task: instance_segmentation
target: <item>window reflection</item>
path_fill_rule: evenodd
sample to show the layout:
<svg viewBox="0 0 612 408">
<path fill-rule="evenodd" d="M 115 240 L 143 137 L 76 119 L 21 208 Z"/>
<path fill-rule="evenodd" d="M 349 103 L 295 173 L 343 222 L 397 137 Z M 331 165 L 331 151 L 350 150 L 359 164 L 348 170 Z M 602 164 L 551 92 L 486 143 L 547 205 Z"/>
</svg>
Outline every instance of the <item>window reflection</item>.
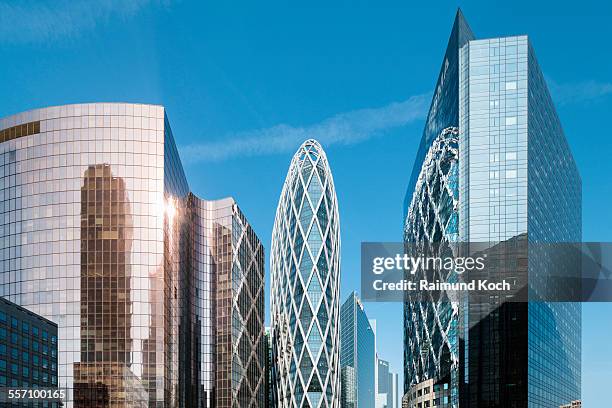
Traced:
<svg viewBox="0 0 612 408">
<path fill-rule="evenodd" d="M 141 382 L 131 371 L 132 329 L 131 270 L 129 261 L 131 251 L 133 230 L 130 203 L 124 179 L 113 175 L 109 164 L 90 165 L 85 172 L 81 196 L 81 362 L 75 364 L 75 406 L 103 406 L 107 400 L 122 405 L 130 401 L 147 401 Z"/>
</svg>

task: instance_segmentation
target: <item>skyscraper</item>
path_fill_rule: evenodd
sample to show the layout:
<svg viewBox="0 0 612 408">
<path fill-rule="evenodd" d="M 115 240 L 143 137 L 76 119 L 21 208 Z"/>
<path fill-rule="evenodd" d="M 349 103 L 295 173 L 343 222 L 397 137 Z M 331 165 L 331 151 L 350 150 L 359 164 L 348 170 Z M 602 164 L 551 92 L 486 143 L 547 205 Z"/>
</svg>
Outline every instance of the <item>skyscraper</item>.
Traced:
<svg viewBox="0 0 612 408">
<path fill-rule="evenodd" d="M 250 224 L 234 200 L 230 198 L 212 201 L 199 199 L 190 193 L 189 205 L 193 210 L 192 227 L 194 231 L 193 269 L 196 274 L 195 291 L 197 302 L 196 313 L 199 331 L 195 337 L 200 343 L 192 349 L 201 350 L 195 361 L 201 360 L 199 379 L 196 383 L 202 386 L 203 407 L 230 408 L 256 406 L 263 407 L 266 402 L 267 379 L 265 375 L 267 363 L 267 343 L 264 324 L 264 249 Z"/>
<path fill-rule="evenodd" d="M 414 167 L 405 203 L 405 242 L 501 242 L 524 237 L 531 243 L 554 242 L 579 242 L 581 238 L 581 181 L 528 36 L 476 40 L 459 11 L 451 34 Z M 556 407 L 580 397 L 580 306 L 574 303 L 507 303 L 492 301 L 485 304 L 457 303 L 444 299 L 408 298 L 404 310 L 404 339 L 405 343 L 404 392 L 414 401 L 424 389 L 442 396 L 435 406 L 488 407 Z M 537 254 L 530 253 L 528 260 L 528 280 L 536 290 L 550 273 Z"/>
<path fill-rule="evenodd" d="M 459 187 L 458 149 L 459 97 L 459 48 L 475 37 L 459 11 L 451 33 L 431 105 L 413 168 L 404 204 L 405 215 L 404 238 L 405 242 L 438 242 L 442 245 L 458 240 L 458 209 Z M 408 299 L 404 306 L 404 392 L 408 393 L 411 387 L 433 377 L 439 384 L 453 384 L 452 388 L 455 392 L 453 404 L 458 405 L 459 311 L 444 296 L 437 299 Z M 447 275 L 440 278 L 446 281 Z"/>
<path fill-rule="evenodd" d="M 21 113 L 0 120 L 0 243 L 0 295 L 58 324 L 58 385 L 67 390 L 66 406 L 95 406 L 97 402 L 125 407 L 186 407 L 235 406 L 246 401 L 260 401 L 263 396 L 262 377 L 263 365 L 263 248 L 241 211 L 231 199 L 210 202 L 195 198 L 189 189 L 165 110 L 162 106 L 116 103 L 98 103 L 50 107 Z"/>
<path fill-rule="evenodd" d="M 341 367 L 341 396 L 340 401 L 341 407 L 346 408 L 353 408 L 357 406 L 357 386 L 356 369 L 349 365 Z"/>
<path fill-rule="evenodd" d="M 307 140 L 299 148 L 292 159 L 279 201 L 272 235 L 271 266 L 271 312 L 276 406 L 283 408 L 309 406 L 313 408 L 325 407 L 334 408 L 339 407 L 340 370 L 339 361 L 339 289 L 340 267 L 340 230 L 337 199 L 330 167 L 321 145 L 316 140 Z"/>
<path fill-rule="evenodd" d="M 377 395 L 376 408 L 397 408 L 396 403 L 397 405 L 397 374 L 392 373 L 390 370 L 390 366 L 389 362 L 378 358 L 377 361 Z"/>
<path fill-rule="evenodd" d="M 393 408 L 401 408 L 401 403 L 400 399 L 402 394 L 399 387 L 399 376 L 397 373 L 393 373 L 393 391 L 392 395 L 393 403 Z"/>
<path fill-rule="evenodd" d="M 5 278 L 0 288 L 2 295 L 58 324 L 59 352 L 59 386 L 68 388 L 68 402 L 73 400 L 73 391 L 99 383 L 100 392 L 108 393 L 110 403 L 141 405 L 177 401 L 180 364 L 178 355 L 179 315 L 170 294 L 181 290 L 180 277 L 184 275 L 185 259 L 179 257 L 178 245 L 186 236 L 179 223 L 185 212 L 181 203 L 189 191 L 164 109 L 160 106 L 125 104 L 83 104 L 38 109 L 8 117 L 1 121 L 0 161 L 2 170 L 3 202 L 0 233 L 3 240 L 0 272 Z"/>
<path fill-rule="evenodd" d="M 265 341 L 266 339 L 265 348 L 266 357 L 265 376 L 266 379 L 265 396 L 266 399 L 264 407 L 267 408 L 272 408 L 274 405 L 274 401 L 272 381 L 273 380 L 272 371 L 272 366 L 273 362 L 272 357 L 272 338 L 270 328 L 266 326 L 265 333 Z"/>
<path fill-rule="evenodd" d="M 352 292 L 341 307 L 340 312 L 340 359 L 342 387 L 342 408 L 374 407 L 376 398 L 375 366 L 376 362 L 376 351 L 375 336 L 362 304 L 356 292 Z M 345 367 L 351 367 L 353 370 L 345 370 Z M 353 400 L 349 396 L 354 396 Z M 350 381 L 351 377 L 354 381 Z"/>
</svg>

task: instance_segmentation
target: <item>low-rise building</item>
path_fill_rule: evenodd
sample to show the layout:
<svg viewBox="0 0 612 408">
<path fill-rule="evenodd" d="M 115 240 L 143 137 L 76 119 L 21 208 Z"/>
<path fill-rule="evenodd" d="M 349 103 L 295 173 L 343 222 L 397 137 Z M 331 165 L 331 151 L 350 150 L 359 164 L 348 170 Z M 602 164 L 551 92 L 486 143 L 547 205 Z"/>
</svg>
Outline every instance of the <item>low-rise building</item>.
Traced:
<svg viewBox="0 0 612 408">
<path fill-rule="evenodd" d="M 58 340 L 57 336 L 58 328 L 56 324 L 4 298 L 0 298 L 0 387 L 6 387 L 23 389 L 38 388 L 56 388 L 58 384 Z"/>
</svg>

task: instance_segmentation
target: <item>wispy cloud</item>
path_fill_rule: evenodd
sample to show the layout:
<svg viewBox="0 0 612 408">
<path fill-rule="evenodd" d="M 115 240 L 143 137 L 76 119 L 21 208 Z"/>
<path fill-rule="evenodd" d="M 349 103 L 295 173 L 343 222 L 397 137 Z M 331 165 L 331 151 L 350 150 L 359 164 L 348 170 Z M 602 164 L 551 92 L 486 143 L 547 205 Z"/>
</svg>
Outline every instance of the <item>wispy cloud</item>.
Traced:
<svg viewBox="0 0 612 408">
<path fill-rule="evenodd" d="M 227 135 L 221 140 L 183 146 L 181 150 L 181 155 L 187 163 L 207 161 L 219 161 L 239 157 L 264 155 L 291 152 L 297 148 L 301 142 L 309 138 L 314 138 L 321 142 L 325 147 L 336 144 L 352 144 L 364 141 L 382 134 L 394 128 L 398 128 L 425 117 L 430 94 L 414 95 L 404 101 L 392 103 L 382 107 L 362 109 L 337 114 L 318 123 L 302 127 L 281 124 L 268 128 Z"/>
<path fill-rule="evenodd" d="M 146 6 L 154 2 L 150 0 L 58 0 L 46 3 L 38 1 L 26 0 L 28 1 L 10 2 L 4 1 L 0 2 L 0 40 L 5 42 L 18 43 L 43 42 L 68 37 L 75 37 L 86 31 L 94 29 L 98 24 L 105 22 L 112 18 L 127 18 L 133 16 Z"/>
<path fill-rule="evenodd" d="M 593 101 L 612 94 L 612 82 L 604 82 L 592 80 L 573 82 L 560 83 L 550 78 L 547 78 L 547 82 L 554 100 L 560 105 L 565 105 L 573 103 L 581 103 Z"/>
</svg>

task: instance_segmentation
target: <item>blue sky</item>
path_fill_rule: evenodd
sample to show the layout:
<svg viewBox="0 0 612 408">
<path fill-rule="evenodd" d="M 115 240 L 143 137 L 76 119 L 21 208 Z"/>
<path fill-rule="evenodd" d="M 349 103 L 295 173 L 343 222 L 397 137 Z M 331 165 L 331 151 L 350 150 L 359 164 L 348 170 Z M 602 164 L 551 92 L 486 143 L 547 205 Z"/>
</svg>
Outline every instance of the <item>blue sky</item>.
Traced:
<svg viewBox="0 0 612 408">
<path fill-rule="evenodd" d="M 192 189 L 206 199 L 234 195 L 268 250 L 276 205 L 289 162 L 301 139 L 315 136 L 325 145 L 335 178 L 339 200 L 342 232 L 342 298 L 359 285 L 359 242 L 401 240 L 402 201 L 423 126 L 424 114 L 437 76 L 457 5 L 454 1 L 419 6 L 404 2 L 318 2 L 290 6 L 283 2 L 198 2 L 101 0 L 94 6 L 86 2 L 61 0 L 48 3 L 28 0 L 17 2 L 0 2 L 0 116 L 47 105 L 99 101 L 124 101 L 162 104 L 166 106 Z M 584 181 L 584 240 L 612 241 L 610 158 L 612 146 L 607 120 L 612 106 L 611 4 L 581 2 L 579 6 L 561 2 L 539 3 L 531 1 L 497 2 L 484 1 L 459 4 L 478 38 L 506 35 L 529 34 L 558 106 L 558 111 Z M 612 316 L 611 304 L 584 306 L 583 398 L 587 408 L 605 406 L 602 395 L 612 371 L 612 324 L 601 324 Z M 397 304 L 366 304 L 369 315 L 378 320 L 380 354 L 399 372 L 401 367 L 401 307 Z"/>
</svg>

